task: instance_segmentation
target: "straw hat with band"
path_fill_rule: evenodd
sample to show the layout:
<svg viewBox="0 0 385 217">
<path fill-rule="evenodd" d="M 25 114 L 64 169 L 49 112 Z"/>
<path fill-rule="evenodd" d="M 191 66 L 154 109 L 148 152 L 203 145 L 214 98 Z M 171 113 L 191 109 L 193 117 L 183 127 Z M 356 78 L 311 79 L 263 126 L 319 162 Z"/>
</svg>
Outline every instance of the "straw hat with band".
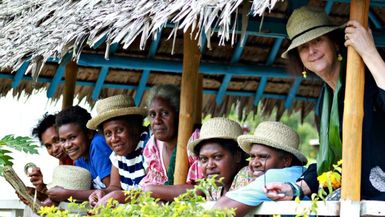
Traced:
<svg viewBox="0 0 385 217">
<path fill-rule="evenodd" d="M 306 164 L 307 160 L 305 156 L 298 150 L 299 146 L 299 137 L 297 133 L 293 129 L 282 123 L 270 121 L 266 121 L 259 124 L 255 130 L 254 135 L 242 135 L 238 137 L 238 142 L 242 150 L 243 150 L 247 153 L 250 153 L 251 147 L 254 144 L 259 144 L 274 148 L 285 151 L 294 155 L 298 160 L 304 164 Z"/>
<path fill-rule="evenodd" d="M 71 190 L 90 190 L 91 188 L 91 175 L 89 171 L 81 167 L 76 166 L 64 165 L 59 165 L 54 169 L 52 181 L 51 183 L 47 184 L 47 188 L 49 189 L 58 186 Z"/>
<path fill-rule="evenodd" d="M 298 9 L 294 10 L 287 23 L 286 28 L 289 40 L 291 41 L 291 43 L 287 50 L 280 56 L 283 58 L 287 58 L 288 52 L 297 47 L 308 42 L 325 34 L 340 28 L 343 28 L 345 25 L 338 26 L 333 24 L 330 19 L 328 15 L 322 10 L 318 10 L 314 9 L 305 6 Z"/>
<path fill-rule="evenodd" d="M 145 117 L 147 113 L 144 108 L 136 107 L 134 101 L 131 96 L 125 95 L 115 95 L 117 96 L 112 96 L 104 99 L 98 100 L 95 105 L 97 114 L 94 118 L 90 119 L 87 124 L 87 128 L 95 130 L 102 123 L 112 118 L 121 116 L 132 115 L 140 115 Z"/>
<path fill-rule="evenodd" d="M 235 122 L 226 118 L 219 117 L 215 118 L 212 118 L 202 125 L 200 132 L 200 138 L 188 144 L 188 149 L 190 153 L 195 155 L 194 150 L 195 147 L 202 142 L 211 139 L 228 139 L 233 140 L 237 143 L 237 137 L 243 133 L 242 129 L 239 123 Z"/>
</svg>

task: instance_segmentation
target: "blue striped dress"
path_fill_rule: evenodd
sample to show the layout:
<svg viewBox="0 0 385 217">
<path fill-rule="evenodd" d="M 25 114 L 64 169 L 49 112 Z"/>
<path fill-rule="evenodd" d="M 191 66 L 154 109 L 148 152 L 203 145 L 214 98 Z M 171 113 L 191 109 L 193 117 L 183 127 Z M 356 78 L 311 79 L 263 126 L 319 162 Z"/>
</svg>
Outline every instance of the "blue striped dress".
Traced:
<svg viewBox="0 0 385 217">
<path fill-rule="evenodd" d="M 119 172 L 120 178 L 121 188 L 124 190 L 128 190 L 132 188 L 139 187 L 140 182 L 146 173 L 145 173 L 147 166 L 142 155 L 143 149 L 149 138 L 149 134 L 147 132 L 143 132 L 140 139 L 139 143 L 134 151 L 125 156 L 116 155 L 114 151 L 110 156 L 111 164 L 117 168 Z"/>
</svg>

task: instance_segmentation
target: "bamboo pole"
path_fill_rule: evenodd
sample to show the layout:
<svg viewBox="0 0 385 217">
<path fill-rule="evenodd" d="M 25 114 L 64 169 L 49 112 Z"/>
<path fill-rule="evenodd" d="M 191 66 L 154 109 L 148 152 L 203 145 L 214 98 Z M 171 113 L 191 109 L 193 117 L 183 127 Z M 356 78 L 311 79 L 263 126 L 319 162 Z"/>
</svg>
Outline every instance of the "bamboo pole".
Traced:
<svg viewBox="0 0 385 217">
<path fill-rule="evenodd" d="M 343 172 L 342 181 L 341 204 L 341 216 L 347 216 L 351 217 L 360 215 L 360 196 L 361 174 L 362 148 L 362 135 L 363 111 L 364 85 L 365 81 L 364 68 L 364 64 L 361 58 L 358 54 L 352 47 L 348 47 L 347 61 L 346 84 L 343 123 L 343 150 L 342 155 L 343 163 L 342 168 Z M 367 27 L 368 23 L 369 0 L 352 0 L 350 7 L 350 18 L 358 21 L 363 24 L 364 27 Z"/>
<path fill-rule="evenodd" d="M 62 109 L 68 108 L 69 107 L 73 105 L 74 94 L 75 90 L 77 75 L 78 67 L 76 63 L 77 62 L 71 61 L 66 65 L 65 70 L 65 74 L 64 91 L 63 96 Z"/>
<path fill-rule="evenodd" d="M 187 143 L 190 137 L 193 130 L 193 125 L 195 120 L 194 111 L 196 107 L 194 103 L 197 97 L 195 97 L 197 90 L 198 73 L 201 54 L 197 45 L 197 40 L 192 39 L 190 33 L 192 31 L 188 31 L 184 33 L 183 54 L 183 67 L 181 87 L 180 112 L 179 117 L 178 137 L 177 142 L 177 152 L 175 169 L 174 176 L 174 184 L 185 184 L 188 170 L 187 149 Z"/>
</svg>

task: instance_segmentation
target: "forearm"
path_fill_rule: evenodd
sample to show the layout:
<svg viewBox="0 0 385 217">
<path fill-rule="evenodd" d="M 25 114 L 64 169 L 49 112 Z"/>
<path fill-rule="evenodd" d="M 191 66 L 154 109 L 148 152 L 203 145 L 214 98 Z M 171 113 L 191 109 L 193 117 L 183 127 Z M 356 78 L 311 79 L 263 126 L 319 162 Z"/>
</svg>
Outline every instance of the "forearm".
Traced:
<svg viewBox="0 0 385 217">
<path fill-rule="evenodd" d="M 71 190 L 67 189 L 65 194 L 65 198 L 67 198 L 67 199 L 71 197 L 74 199 L 76 199 L 78 201 L 88 201 L 88 198 L 90 195 L 94 190 Z"/>
<path fill-rule="evenodd" d="M 380 55 L 377 50 L 367 52 L 361 56 L 365 64 L 368 68 L 372 75 L 378 87 L 384 90 L 385 90 L 385 63 L 381 56 Z"/>
<path fill-rule="evenodd" d="M 151 197 L 158 198 L 164 201 L 170 201 L 174 200 L 174 198 L 186 192 L 187 189 L 191 189 L 195 186 L 186 184 L 181 184 L 183 185 L 172 185 L 168 186 L 164 185 L 146 185 L 143 187 L 143 191 L 146 192 L 151 192 Z"/>
</svg>

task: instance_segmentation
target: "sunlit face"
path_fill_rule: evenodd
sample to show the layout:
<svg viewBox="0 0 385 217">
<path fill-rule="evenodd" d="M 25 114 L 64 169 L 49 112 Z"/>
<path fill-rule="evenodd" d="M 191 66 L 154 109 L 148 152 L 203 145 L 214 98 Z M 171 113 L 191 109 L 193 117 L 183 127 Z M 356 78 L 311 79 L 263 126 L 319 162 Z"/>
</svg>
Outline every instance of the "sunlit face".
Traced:
<svg viewBox="0 0 385 217">
<path fill-rule="evenodd" d="M 281 156 L 278 152 L 278 151 L 270 147 L 258 144 L 253 144 L 250 151 L 249 155 L 250 155 L 249 167 L 252 173 L 253 177 L 258 177 L 265 173 L 268 170 L 274 168 L 282 168 L 290 166 L 291 162 L 291 159 L 283 158 Z"/>
<path fill-rule="evenodd" d="M 86 135 L 81 128 L 77 123 L 68 123 L 70 124 L 65 124 L 59 127 L 58 130 L 60 141 L 64 146 L 65 150 L 68 155 L 72 160 L 76 160 L 82 156 L 86 156 L 87 154 L 88 148 L 90 144 L 91 138 L 92 135 Z"/>
<path fill-rule="evenodd" d="M 337 49 L 335 43 L 332 42 L 329 37 L 324 35 L 312 40 L 311 41 L 299 46 L 298 49 L 299 56 L 305 68 L 313 72 L 322 77 L 323 74 L 330 73 L 334 70 L 333 69 L 338 62 L 337 59 Z"/>
<path fill-rule="evenodd" d="M 107 143 L 117 155 L 123 156 L 127 155 L 136 149 L 137 144 L 135 144 L 140 138 L 133 138 L 140 135 L 135 131 L 135 127 L 131 126 L 126 120 L 118 119 L 114 120 L 107 121 L 103 123 L 103 133 Z"/>
<path fill-rule="evenodd" d="M 170 104 L 170 103 L 162 98 L 158 97 L 154 98 L 149 109 L 148 114 L 151 123 L 151 127 L 155 138 L 161 141 L 168 142 L 176 139 L 177 135 L 177 114 L 174 108 Z"/>
<path fill-rule="evenodd" d="M 230 186 L 232 182 L 234 177 L 239 169 L 238 164 L 240 160 L 236 158 L 238 157 L 231 153 L 221 145 L 216 142 L 207 142 L 203 144 L 199 152 L 199 161 L 204 177 L 208 178 L 214 175 L 218 175 L 218 179 L 222 177 L 224 178 L 222 184 L 226 186 Z"/>
<path fill-rule="evenodd" d="M 55 127 L 54 126 L 50 126 L 52 127 L 47 128 L 41 135 L 42 144 L 46 147 L 48 154 L 58 159 L 62 159 L 66 157 L 67 155 L 64 150 L 63 144 L 61 143 L 60 142 L 58 133 Z"/>
</svg>

